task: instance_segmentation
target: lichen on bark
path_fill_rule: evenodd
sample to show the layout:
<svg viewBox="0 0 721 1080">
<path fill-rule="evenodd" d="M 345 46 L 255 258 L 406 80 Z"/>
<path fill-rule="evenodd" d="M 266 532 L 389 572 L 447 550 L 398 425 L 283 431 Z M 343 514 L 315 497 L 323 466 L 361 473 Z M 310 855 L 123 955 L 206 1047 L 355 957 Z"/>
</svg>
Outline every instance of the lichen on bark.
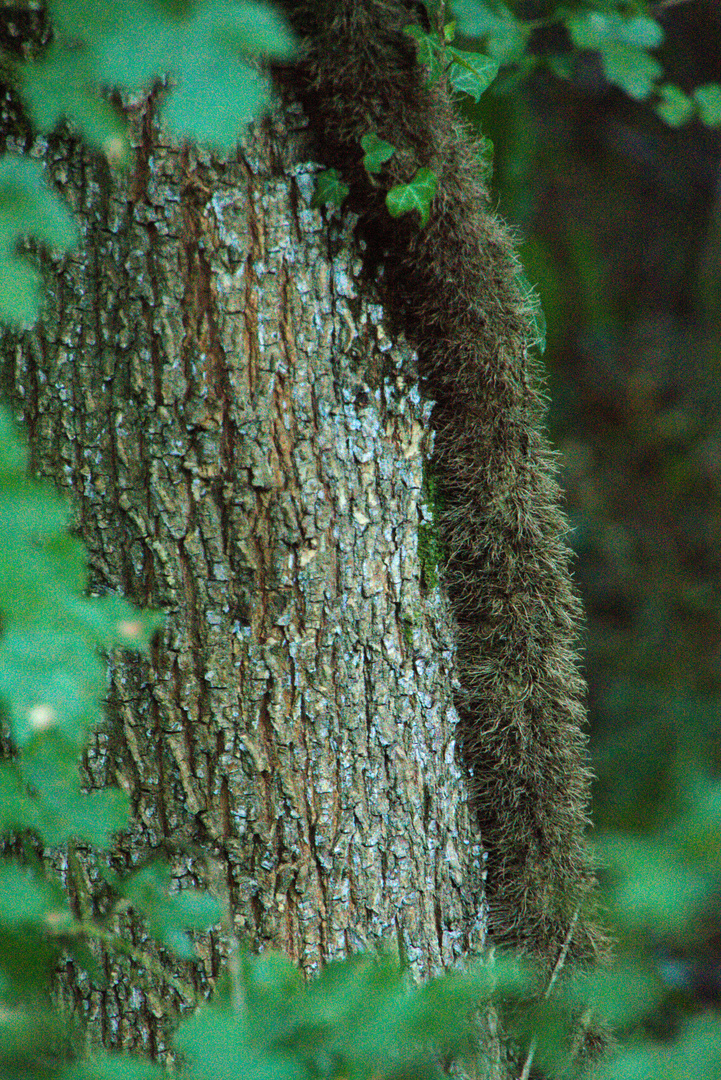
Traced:
<svg viewBox="0 0 721 1080">
<path fill-rule="evenodd" d="M 44 320 L 31 332 L 2 339 L 2 380 L 31 436 L 35 467 L 60 482 L 72 499 L 77 527 L 89 548 L 93 590 L 114 591 L 167 612 L 167 624 L 148 660 L 112 657 L 107 721 L 88 749 L 86 772 L 89 787 L 118 783 L 132 795 L 133 826 L 118 842 L 112 865 L 121 871 L 160 851 L 170 856 L 177 886 L 208 883 L 230 910 L 234 935 L 252 948 L 280 947 L 310 975 L 322 963 L 360 948 L 395 945 L 420 977 L 480 952 L 483 944 L 482 859 L 455 752 L 456 717 L 451 684 L 454 645 L 447 603 L 439 590 L 422 588 L 417 544 L 428 408 L 420 396 L 414 355 L 402 339 L 391 339 L 377 295 L 364 277 L 351 215 L 325 215 L 310 207 L 315 167 L 297 160 L 295 123 L 278 114 L 226 159 L 169 144 L 155 129 L 151 104 L 136 108 L 133 168 L 122 177 L 66 136 L 33 145 L 83 223 L 83 245 L 60 262 L 45 256 L 48 295 Z M 168 1049 L 163 994 L 134 970 L 135 990 L 128 996 L 123 963 L 117 964 L 103 992 L 75 968 L 66 973 L 67 998 L 109 1045 L 145 1047 L 159 1057 Z M 201 994 L 212 986 L 229 945 L 220 931 L 201 942 L 202 960 L 190 976 Z M 123 931 L 145 948 L 143 925 L 125 920 Z"/>
</svg>

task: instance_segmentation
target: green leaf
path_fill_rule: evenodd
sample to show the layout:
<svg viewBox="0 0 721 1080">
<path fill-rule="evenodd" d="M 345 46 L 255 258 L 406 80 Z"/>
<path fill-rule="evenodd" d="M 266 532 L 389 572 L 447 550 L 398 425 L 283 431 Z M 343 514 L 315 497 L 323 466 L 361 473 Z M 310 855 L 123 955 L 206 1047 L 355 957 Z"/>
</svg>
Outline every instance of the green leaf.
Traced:
<svg viewBox="0 0 721 1080">
<path fill-rule="evenodd" d="M 72 839 L 89 843 L 97 847 L 109 847 L 116 832 L 127 826 L 129 817 L 129 800 L 125 792 L 115 788 L 85 793 L 80 788 L 78 747 L 58 731 L 49 730 L 37 735 L 32 743 L 28 744 L 20 760 L 20 769 L 23 779 L 33 793 L 36 810 L 35 830 L 47 844 L 58 845 Z"/>
<path fill-rule="evenodd" d="M 578 49 L 599 50 L 606 79 L 612 84 L 618 86 L 636 100 L 644 100 L 653 92 L 656 83 L 663 73 L 662 65 L 647 53 L 647 49 L 656 48 L 663 43 L 663 30 L 655 20 L 647 17 L 627 17 L 617 12 L 593 10 L 567 16 L 566 21 L 573 43 Z"/>
<path fill-rule="evenodd" d="M 361 137 L 361 147 L 364 151 L 363 165 L 367 172 L 372 173 L 380 172 L 384 163 L 396 152 L 396 148 L 391 144 L 379 138 L 375 133 L 371 132 Z"/>
<path fill-rule="evenodd" d="M 676 85 L 669 83 L 665 83 L 659 89 L 661 100 L 656 104 L 655 109 L 658 115 L 671 127 L 678 127 L 689 121 L 693 116 L 695 112 L 693 99 L 687 95 Z"/>
<path fill-rule="evenodd" d="M 449 46 L 448 51 L 453 59 L 449 69 L 449 80 L 454 90 L 468 94 L 477 102 L 496 77 L 499 69 L 498 61 L 482 54 L 463 51 Z"/>
<path fill-rule="evenodd" d="M 26 482 L 28 467 L 28 454 L 18 426 L 13 419 L 8 409 L 0 403 L 0 492 L 2 492 L 1 504 L 8 491 Z"/>
<path fill-rule="evenodd" d="M 38 162 L 11 154 L 0 157 L 0 319 L 15 324 L 29 326 L 38 316 L 40 304 L 40 276 L 17 256 L 16 250 L 19 243 L 30 236 L 39 243 L 65 250 L 77 241 L 78 231 L 67 209 L 47 183 L 42 168 Z"/>
<path fill-rule="evenodd" d="M 110 848 L 113 844 L 117 833 L 127 828 L 130 821 L 130 796 L 120 788 L 112 787 L 105 789 L 86 793 L 80 792 L 78 798 L 67 804 L 70 809 L 77 812 L 73 818 L 68 815 L 67 824 L 69 838 L 86 842 L 96 848 Z"/>
<path fill-rule="evenodd" d="M 701 874 L 697 867 L 686 865 L 673 844 L 662 836 L 650 838 L 633 837 L 626 834 L 606 834 L 596 846 L 611 875 L 613 904 L 622 925 L 629 931 L 654 932 L 654 928 L 663 928 L 664 933 L 681 934 L 708 895 L 711 881 L 708 875 Z"/>
<path fill-rule="evenodd" d="M 308 1071 L 293 1053 L 280 1047 L 267 1046 L 264 1023 L 255 1031 L 250 1030 L 243 1018 L 223 1004 L 214 1002 L 180 1023 L 175 1040 L 178 1047 L 190 1062 L 194 1080 L 265 1080 L 308 1080 L 309 1076 L 327 1074 Z"/>
<path fill-rule="evenodd" d="M 162 110 L 165 123 L 177 134 L 220 146 L 232 146 L 245 124 L 270 103 L 270 81 L 266 71 L 254 63 L 257 56 L 287 59 L 292 53 L 293 42 L 285 23 L 270 4 L 247 2 L 242 5 L 229 0 L 202 0 L 177 14 L 168 8 L 143 6 L 140 15 L 121 23 L 99 50 L 98 76 L 114 85 L 131 86 L 149 83 L 160 75 L 172 76 L 173 87 Z"/>
<path fill-rule="evenodd" d="M 633 46 L 620 44 L 610 46 L 600 53 L 604 72 L 608 81 L 624 90 L 628 95 L 636 100 L 645 100 L 653 92 L 656 83 L 663 73 L 663 68 L 659 61 Z"/>
<path fill-rule="evenodd" d="M 172 881 L 168 868 L 163 863 L 153 862 L 146 865 L 119 883 L 119 891 L 146 919 L 155 938 L 181 958 L 195 959 L 195 947 L 183 928 L 205 931 L 218 922 L 222 915 L 220 904 L 210 895 L 196 890 L 184 890 L 180 892 L 170 892 Z"/>
<path fill-rule="evenodd" d="M 65 206 L 48 184 L 42 167 L 38 162 L 12 154 L 0 156 L 0 246 L 5 250 L 13 250 L 16 235 L 33 236 L 40 241 L 59 248 L 65 249 L 76 242 L 79 235 L 77 227 Z"/>
<path fill-rule="evenodd" d="M 291 998 L 305 990 L 305 984 L 298 969 L 287 957 L 275 952 L 257 954 L 243 953 L 241 958 L 243 979 L 246 999 L 250 1007 L 266 1013 L 270 1007 L 283 1008 Z"/>
<path fill-rule="evenodd" d="M 30 829 L 35 829 L 41 820 L 41 809 L 36 798 L 30 796 L 25 782 L 16 763 L 0 763 L 0 832 Z"/>
<path fill-rule="evenodd" d="M 121 114 L 101 97 L 94 53 L 82 45 L 69 46 L 56 40 L 39 60 L 18 66 L 22 92 L 28 107 L 33 124 L 42 132 L 51 132 L 62 118 L 67 118 L 76 124 L 85 139 L 90 145 L 100 148 L 115 160 L 124 159 L 127 153 L 126 124 Z"/>
<path fill-rule="evenodd" d="M 89 727 L 100 719 L 100 703 L 105 690 L 105 669 L 100 659 L 80 636 L 58 630 L 38 628 L 17 628 L 10 626 L 0 644 L 0 696 L 8 708 L 12 735 L 17 745 L 22 748 L 40 732 L 58 729 L 76 748 L 84 744 Z"/>
<path fill-rule="evenodd" d="M 59 885 L 37 874 L 32 868 L 5 861 L 0 866 L 0 924 L 4 927 L 18 927 L 24 924 L 39 924 L 44 927 L 50 925 L 54 928 L 73 921 L 65 897 Z"/>
<path fill-rule="evenodd" d="M 340 175 L 336 169 L 329 169 L 317 175 L 315 185 L 315 190 L 311 202 L 311 208 L 318 208 L 326 204 L 341 206 L 343 202 L 349 193 L 349 186 L 341 180 Z"/>
<path fill-rule="evenodd" d="M 48 6 L 51 11 L 53 26 L 59 36 L 71 41 L 82 42 L 94 47 L 110 36 L 119 26 L 140 18 L 148 6 L 146 0 L 112 0 L 112 2 L 99 4 L 96 0 L 50 0 Z"/>
<path fill-rule="evenodd" d="M 615 1029 L 643 1019 L 655 1009 L 663 997 L 663 987 L 656 971 L 616 965 L 612 970 L 598 970 L 588 975 L 583 988 L 586 1008 L 590 1006 Z"/>
<path fill-rule="evenodd" d="M 593 10 L 567 16 L 565 21 L 573 42 L 577 48 L 603 51 L 615 45 L 624 45 L 640 50 L 658 48 L 663 42 L 664 34 L 661 26 L 654 19 L 646 17 L 626 17 L 616 12 L 605 12 Z"/>
<path fill-rule="evenodd" d="M 698 87 L 692 92 L 698 108 L 701 121 L 709 127 L 716 127 L 721 126 L 721 85 L 717 83 L 710 83 Z"/>
<path fill-rule="evenodd" d="M 437 178 L 434 172 L 426 167 L 419 168 L 410 184 L 396 185 L 388 191 L 386 198 L 386 204 L 391 216 L 398 217 L 404 213 L 416 211 L 420 214 L 421 228 L 428 224 L 430 213 L 430 209 L 437 187 Z"/>
<path fill-rule="evenodd" d="M 218 61 L 214 64 L 202 63 L 199 59 L 184 65 L 179 84 L 169 96 L 167 103 L 161 108 L 161 114 L 170 131 L 178 135 L 221 148 L 233 146 L 247 123 L 270 107 L 271 99 L 271 83 L 265 72 L 257 70 L 241 57 L 236 57 L 231 61 Z"/>
<path fill-rule="evenodd" d="M 81 1059 L 62 1071 L 57 1080 L 167 1080 L 167 1070 L 161 1065 L 138 1058 L 132 1057 L 127 1053 L 103 1054 L 96 1051 L 93 1056 Z"/>
<path fill-rule="evenodd" d="M 467 37 L 485 39 L 487 53 L 501 65 L 512 63 L 520 59 L 525 52 L 532 32 L 532 27 L 517 19 L 510 9 L 504 4 L 483 2 L 483 0 L 461 0 L 453 5 L 460 33 Z"/>
<path fill-rule="evenodd" d="M 25 327 L 31 325 L 40 313 L 41 289 L 41 280 L 39 274 L 28 265 L 21 257 L 0 253 L 0 320 L 10 324 Z"/>
<path fill-rule="evenodd" d="M 71 606 L 81 622 L 86 640 L 103 649 L 118 647 L 138 652 L 147 651 L 155 635 L 164 624 L 165 618 L 163 613 L 148 609 L 138 609 L 119 594 L 113 593 L 101 597 L 88 599 L 79 596 L 77 603 Z"/>
<path fill-rule="evenodd" d="M 437 32 L 428 33 L 415 24 L 404 28 L 404 32 L 415 40 L 418 50 L 418 62 L 427 69 L 428 83 L 430 86 L 443 75 L 444 65 L 444 56 L 443 45 L 440 40 Z"/>
</svg>

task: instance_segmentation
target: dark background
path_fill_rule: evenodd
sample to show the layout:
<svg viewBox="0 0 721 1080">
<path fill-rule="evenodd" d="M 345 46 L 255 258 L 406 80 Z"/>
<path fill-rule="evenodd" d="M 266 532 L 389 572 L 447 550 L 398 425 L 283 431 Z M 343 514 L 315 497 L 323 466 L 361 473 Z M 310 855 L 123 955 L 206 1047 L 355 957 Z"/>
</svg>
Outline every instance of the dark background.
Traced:
<svg viewBox="0 0 721 1080">
<path fill-rule="evenodd" d="M 721 254 L 721 128 L 710 129 L 695 121 L 675 130 L 659 120 L 650 104 L 635 102 L 605 82 L 597 56 L 583 54 L 569 83 L 541 70 L 504 95 L 485 94 L 478 119 L 495 146 L 495 196 L 500 214 L 519 228 L 527 277 L 538 288 L 548 325 L 546 362 L 551 400 L 550 432 L 562 455 L 562 475 L 577 557 L 575 570 L 587 611 L 585 651 L 596 784 L 594 807 L 595 827 L 648 835 L 673 822 L 688 801 L 698 778 L 721 775 Z M 721 81 L 721 12 L 716 4 L 690 0 L 656 11 L 667 36 L 659 55 L 668 79 L 687 91 L 705 83 Z M 667 956 L 678 950 L 705 968 L 704 985 L 695 978 L 696 995 L 721 1001 L 721 941 L 718 897 L 712 896 L 696 922 L 656 943 Z"/>
</svg>

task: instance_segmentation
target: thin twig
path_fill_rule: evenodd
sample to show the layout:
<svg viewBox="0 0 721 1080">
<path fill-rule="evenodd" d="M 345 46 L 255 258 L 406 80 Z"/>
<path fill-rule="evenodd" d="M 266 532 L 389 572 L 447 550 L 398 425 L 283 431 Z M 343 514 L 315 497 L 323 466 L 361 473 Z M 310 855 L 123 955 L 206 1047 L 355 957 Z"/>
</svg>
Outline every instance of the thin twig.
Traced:
<svg viewBox="0 0 721 1080">
<path fill-rule="evenodd" d="M 543 995 L 543 1001 L 549 998 L 559 974 L 566 960 L 580 912 L 580 903 L 574 913 L 563 945 Z M 537 1040 L 534 1036 L 531 1042 L 519 1080 L 529 1080 L 530 1072 L 537 1047 Z"/>
</svg>

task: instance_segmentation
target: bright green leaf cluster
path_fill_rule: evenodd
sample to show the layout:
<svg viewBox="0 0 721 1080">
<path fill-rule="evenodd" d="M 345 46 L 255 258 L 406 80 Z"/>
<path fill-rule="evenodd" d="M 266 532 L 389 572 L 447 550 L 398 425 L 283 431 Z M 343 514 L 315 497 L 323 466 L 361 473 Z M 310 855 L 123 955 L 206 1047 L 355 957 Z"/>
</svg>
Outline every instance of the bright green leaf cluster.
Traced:
<svg viewBox="0 0 721 1080">
<path fill-rule="evenodd" d="M 128 150 L 125 118 L 108 100 L 109 89 L 149 90 L 162 79 L 164 84 L 160 113 L 168 129 L 179 138 L 192 138 L 220 148 L 231 148 L 247 122 L 264 111 L 270 101 L 270 81 L 260 62 L 262 58 L 288 59 L 293 51 L 293 37 L 273 4 L 259 0 L 181 0 L 169 4 L 151 0 L 108 0 L 102 4 L 84 0 L 51 0 L 47 8 L 53 27 L 52 43 L 35 58 L 21 64 L 0 52 L 0 62 L 14 77 L 33 126 L 41 133 L 50 133 L 63 118 L 74 125 L 88 144 L 103 151 L 113 165 L 127 162 Z M 18 251 L 26 238 L 64 250 L 77 240 L 77 232 L 63 203 L 44 181 L 39 164 L 9 155 L 0 159 L 0 321 L 30 326 L 39 314 L 39 277 Z"/>
<path fill-rule="evenodd" d="M 606 80 L 640 102 L 653 99 L 656 113 L 668 124 L 675 127 L 697 118 L 708 127 L 721 126 L 721 84 L 710 84 L 696 88 L 690 96 L 674 85 L 662 82 L 663 70 L 660 61 L 649 53 L 663 45 L 664 33 L 660 23 L 650 14 L 637 13 L 645 5 L 630 5 L 620 0 L 584 0 L 571 9 L 566 4 L 548 5 L 547 14 L 543 18 L 525 19 L 499 0 L 456 0 L 453 5 L 461 32 L 482 42 L 485 55 L 506 69 L 496 83 L 496 92 L 507 92 L 537 66 L 543 64 L 560 78 L 573 79 L 576 55 L 584 51 L 598 54 Z M 531 52 L 531 35 L 536 28 L 561 25 L 566 28 L 575 52 L 538 55 Z"/>
<path fill-rule="evenodd" d="M 572 40 L 578 49 L 597 50 L 600 55 L 604 72 L 608 82 L 619 87 L 636 100 L 644 100 L 650 96 L 662 74 L 662 68 L 658 60 L 648 55 L 647 49 L 659 47 L 663 40 L 663 33 L 659 24 L 650 18 L 635 17 L 625 17 L 618 13 L 592 10 L 569 16 L 566 21 Z"/>
<path fill-rule="evenodd" d="M 123 155 L 124 124 L 120 115 L 109 106 L 103 92 L 106 87 L 149 89 L 159 77 L 170 81 L 162 115 L 172 133 L 225 147 L 232 145 L 245 124 L 269 104 L 269 81 L 256 62 L 259 57 L 287 58 L 292 53 L 292 40 L 284 22 L 272 6 L 259 0 L 203 0 L 164 4 L 141 0 L 114 0 L 100 5 L 81 0 L 54 0 L 49 6 L 55 33 L 53 44 L 36 60 L 17 66 L 21 88 L 36 128 L 50 132 L 61 118 L 68 117 L 78 128 L 87 142 L 105 151 L 115 161 Z"/>
<path fill-rule="evenodd" d="M 487 53 L 500 65 L 512 64 L 522 58 L 527 49 L 533 27 L 518 18 L 504 3 L 484 2 L 480 0 L 456 0 L 452 7 L 458 18 L 458 27 L 461 33 L 472 38 L 484 39 Z"/>
</svg>

